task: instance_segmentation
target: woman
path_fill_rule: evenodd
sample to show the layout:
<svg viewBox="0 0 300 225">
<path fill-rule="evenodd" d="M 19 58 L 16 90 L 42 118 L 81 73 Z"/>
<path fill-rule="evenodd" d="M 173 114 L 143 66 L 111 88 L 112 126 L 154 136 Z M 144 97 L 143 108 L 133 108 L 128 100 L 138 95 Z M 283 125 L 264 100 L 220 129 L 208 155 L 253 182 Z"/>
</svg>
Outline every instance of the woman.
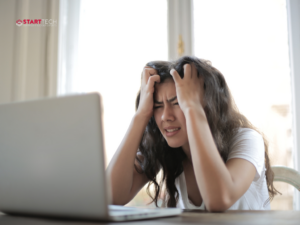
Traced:
<svg viewBox="0 0 300 225">
<path fill-rule="evenodd" d="M 273 184 L 273 173 L 271 169 L 268 154 L 268 146 L 265 139 L 237 109 L 223 75 L 207 61 L 185 56 L 174 62 L 154 61 L 147 64 L 143 70 L 141 88 L 136 101 L 136 113 L 124 138 L 107 169 L 112 185 L 113 204 L 123 205 L 129 202 L 148 181 L 148 194 L 151 183 L 155 188 L 155 192 L 152 198 L 156 205 L 163 185 L 167 188 L 162 206 L 195 209 L 199 208 L 211 211 L 224 211 L 228 209 L 270 209 L 269 201 L 278 193 Z M 162 169 L 162 178 L 160 183 L 157 179 L 157 174 Z"/>
</svg>

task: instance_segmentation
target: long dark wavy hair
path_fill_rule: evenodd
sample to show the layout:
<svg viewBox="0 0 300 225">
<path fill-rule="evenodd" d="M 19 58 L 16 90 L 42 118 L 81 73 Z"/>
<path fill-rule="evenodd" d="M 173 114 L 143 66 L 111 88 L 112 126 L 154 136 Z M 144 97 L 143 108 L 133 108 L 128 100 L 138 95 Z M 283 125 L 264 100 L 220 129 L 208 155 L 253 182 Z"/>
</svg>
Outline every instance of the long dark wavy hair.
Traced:
<svg viewBox="0 0 300 225">
<path fill-rule="evenodd" d="M 271 201 L 278 192 L 273 185 L 274 172 L 271 169 L 268 153 L 268 143 L 263 134 L 258 129 L 254 127 L 246 117 L 240 113 L 231 94 L 223 75 L 217 69 L 213 67 L 209 61 L 189 56 L 185 56 L 175 61 L 170 62 L 166 61 L 153 61 L 145 64 L 155 69 L 160 77 L 162 83 L 167 79 L 173 79 L 170 73 L 170 69 L 174 68 L 182 78 L 184 75 L 183 65 L 194 63 L 197 70 L 197 75 L 204 78 L 204 100 L 206 104 L 204 108 L 205 112 L 213 138 L 221 157 L 225 164 L 229 153 L 230 141 L 236 133 L 239 128 L 250 128 L 255 130 L 262 135 L 264 141 L 265 155 L 266 178 L 269 195 Z M 147 125 L 139 146 L 138 154 L 142 154 L 143 160 L 137 156 L 136 159 L 135 169 L 140 173 L 145 173 L 150 181 L 147 188 L 147 192 L 157 207 L 160 194 L 164 184 L 168 195 L 168 199 L 164 199 L 166 207 L 176 207 L 179 196 L 179 193 L 175 185 L 175 180 L 183 171 L 183 161 L 187 158 L 182 148 L 171 148 L 162 135 L 155 121 L 154 116 L 152 116 Z M 138 108 L 140 97 L 140 90 L 136 100 L 136 109 Z M 158 181 L 157 174 L 162 169 L 162 178 Z M 150 192 L 150 185 L 154 185 L 154 193 Z"/>
</svg>

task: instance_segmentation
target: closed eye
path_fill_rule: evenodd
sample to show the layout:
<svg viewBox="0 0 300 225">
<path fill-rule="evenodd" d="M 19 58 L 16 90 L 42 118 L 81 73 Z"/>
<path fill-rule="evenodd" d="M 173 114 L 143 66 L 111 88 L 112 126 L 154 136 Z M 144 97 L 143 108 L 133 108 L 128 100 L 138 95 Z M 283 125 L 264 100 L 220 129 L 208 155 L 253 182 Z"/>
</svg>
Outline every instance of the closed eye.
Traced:
<svg viewBox="0 0 300 225">
<path fill-rule="evenodd" d="M 161 106 L 154 106 L 153 109 L 161 108 L 163 106 L 159 105 Z M 179 102 L 172 104 L 174 105 L 180 105 L 177 103 Z"/>
</svg>

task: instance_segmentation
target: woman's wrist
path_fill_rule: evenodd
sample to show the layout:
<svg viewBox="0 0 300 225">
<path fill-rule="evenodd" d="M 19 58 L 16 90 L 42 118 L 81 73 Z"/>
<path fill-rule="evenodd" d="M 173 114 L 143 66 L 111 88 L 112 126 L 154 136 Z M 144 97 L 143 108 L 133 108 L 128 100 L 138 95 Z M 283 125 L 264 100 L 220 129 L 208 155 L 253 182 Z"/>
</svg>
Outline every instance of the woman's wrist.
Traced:
<svg viewBox="0 0 300 225">
<path fill-rule="evenodd" d="M 204 109 L 201 105 L 198 105 L 194 106 L 186 107 L 186 108 L 182 110 L 185 116 L 185 118 L 192 116 L 195 116 L 203 118 L 203 119 L 207 120 L 206 115 Z"/>
<path fill-rule="evenodd" d="M 133 118 L 134 122 L 136 122 L 140 124 L 142 124 L 146 126 L 151 118 L 152 117 L 148 118 L 150 117 L 144 115 L 137 112 L 136 112 Z"/>
</svg>

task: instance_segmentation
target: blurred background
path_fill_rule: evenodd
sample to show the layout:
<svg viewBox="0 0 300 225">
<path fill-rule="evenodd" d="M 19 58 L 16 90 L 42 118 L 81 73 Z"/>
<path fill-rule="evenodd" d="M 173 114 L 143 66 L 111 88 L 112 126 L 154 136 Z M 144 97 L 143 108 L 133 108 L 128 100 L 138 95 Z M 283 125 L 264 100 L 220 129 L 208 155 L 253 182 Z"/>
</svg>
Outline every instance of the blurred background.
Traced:
<svg viewBox="0 0 300 225">
<path fill-rule="evenodd" d="M 223 73 L 239 109 L 258 129 L 264 133 L 269 142 L 269 152 L 272 165 L 282 165 L 294 168 L 295 158 L 292 105 L 293 99 L 293 80 L 291 76 L 289 51 L 287 4 L 287 0 L 189 0 L 183 1 L 173 0 L 113 0 L 109 1 L 99 0 L 0 0 L 0 103 L 76 93 L 100 92 L 103 98 L 104 112 L 106 155 L 108 164 L 121 141 L 135 112 L 135 99 L 140 86 L 141 71 L 147 62 L 155 60 L 173 60 L 184 55 L 193 55 L 208 60 Z M 288 210 L 293 209 L 294 187 L 281 183 L 276 183 L 275 187 L 282 193 L 271 202 L 271 209 Z M 143 206 L 150 202 L 144 187 L 128 205 L 135 206 Z M 35 19 L 43 20 L 41 24 L 35 23 Z M 22 24 L 15 24 L 21 19 Z M 23 23 L 28 19 L 29 23 Z M 147 207 L 155 207 L 151 204 Z"/>
</svg>

